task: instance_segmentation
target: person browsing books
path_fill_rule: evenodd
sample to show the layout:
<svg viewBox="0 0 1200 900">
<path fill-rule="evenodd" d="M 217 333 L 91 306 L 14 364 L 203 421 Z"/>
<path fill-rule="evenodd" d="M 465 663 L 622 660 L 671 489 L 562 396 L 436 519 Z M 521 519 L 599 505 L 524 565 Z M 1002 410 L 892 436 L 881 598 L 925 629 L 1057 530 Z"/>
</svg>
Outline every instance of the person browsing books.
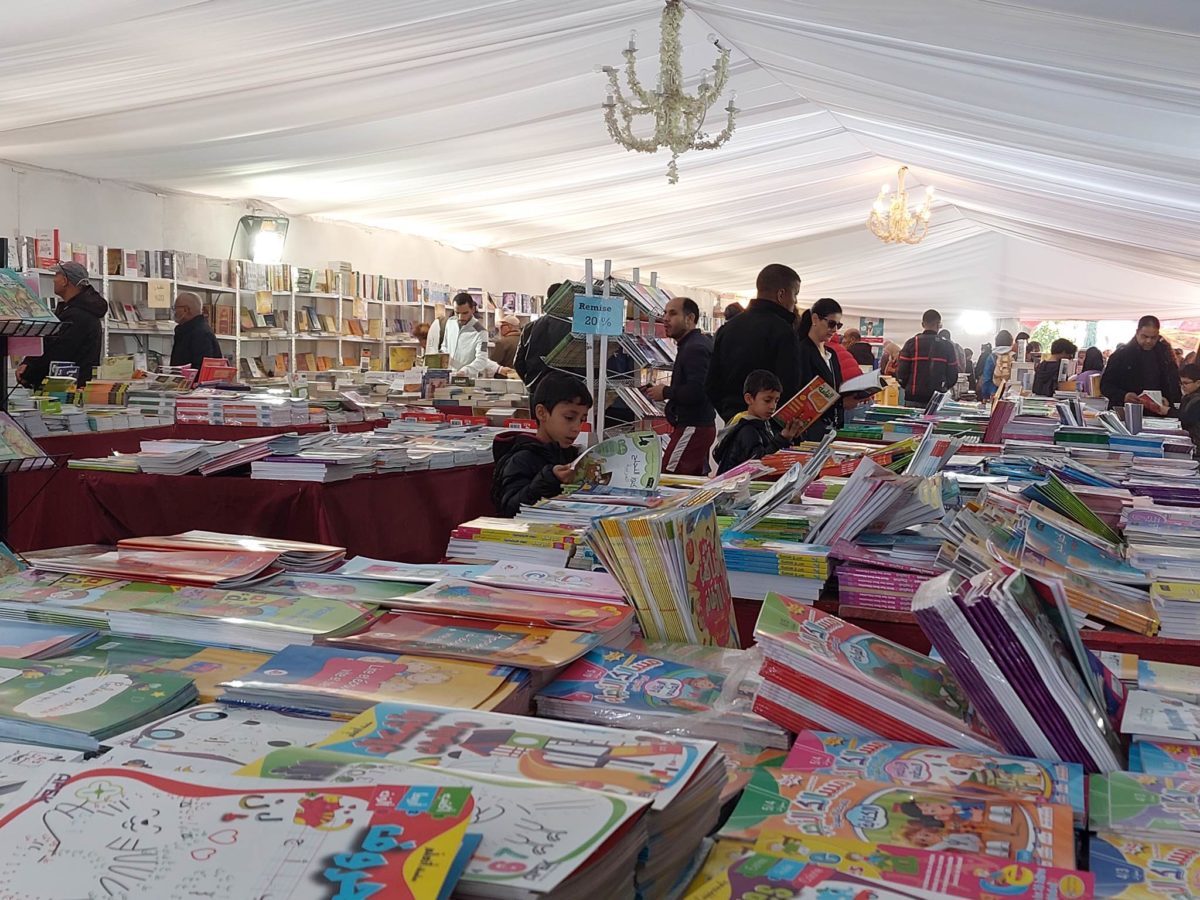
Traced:
<svg viewBox="0 0 1200 900">
<path fill-rule="evenodd" d="M 796 393 L 806 382 L 801 380 L 798 341 L 795 329 L 795 308 L 801 282 L 799 275 L 789 266 L 772 263 L 759 272 L 756 283 L 757 297 L 750 302 L 746 310 L 724 324 L 716 333 L 706 384 L 706 394 L 723 421 L 728 422 L 745 408 L 743 386 L 748 375 L 759 368 L 775 373 L 781 384 L 781 391 L 787 398 Z"/>
<path fill-rule="evenodd" d="M 203 312 L 203 305 L 199 296 L 190 292 L 181 292 L 176 297 L 173 314 L 176 324 L 170 359 L 171 367 L 190 365 L 197 373 L 202 367 L 203 360 L 207 358 L 222 359 L 223 355 L 220 345 Z"/>
<path fill-rule="evenodd" d="M 842 344 L 860 366 L 874 366 L 874 355 L 872 345 L 862 339 L 861 331 L 855 329 L 848 329 L 845 333 Z"/>
<path fill-rule="evenodd" d="M 43 340 L 43 354 L 36 357 L 26 357 L 16 370 L 16 377 L 21 384 L 33 388 L 38 388 L 49 373 L 52 362 L 70 363 L 78 367 L 77 384 L 81 387 L 92 378 L 94 367 L 100 364 L 102 345 L 102 322 L 108 310 L 108 304 L 104 298 L 90 283 L 87 269 L 76 261 L 61 262 L 55 269 L 54 292 L 63 301 L 55 308 L 55 316 L 66 325 L 61 332 Z"/>
<path fill-rule="evenodd" d="M 1178 404 L 1181 399 L 1180 375 L 1171 346 L 1159 335 L 1160 323 L 1157 317 L 1148 315 L 1141 317 L 1133 340 L 1113 352 L 1102 375 L 1100 386 L 1101 394 L 1108 399 L 1110 409 L 1130 403 L 1144 403 L 1148 415 L 1166 416 L 1171 405 Z M 1138 399 L 1146 391 L 1158 391 L 1166 404 L 1162 406 Z"/>
<path fill-rule="evenodd" d="M 532 391 L 544 373 L 550 371 L 544 361 L 544 357 L 554 350 L 571 331 L 571 323 L 554 315 L 543 314 L 522 331 L 513 366 L 528 388 Z M 544 303 L 548 303 L 561 288 L 561 283 L 554 283 L 547 288 Z"/>
<path fill-rule="evenodd" d="M 837 301 L 831 298 L 821 298 L 801 315 L 798 324 L 799 336 L 799 374 L 801 387 L 807 385 L 815 378 L 819 378 L 836 391 L 843 382 L 842 370 L 837 358 L 828 343 L 833 336 L 842 326 L 842 309 Z M 843 409 L 852 409 L 860 403 L 855 397 L 843 397 L 826 411 L 801 434 L 801 439 L 808 441 L 820 441 L 828 429 L 840 425 Z"/>
<path fill-rule="evenodd" d="M 1200 455 L 1200 365 L 1189 363 L 1180 368 L 1180 375 L 1182 398 L 1179 404 L 1178 415 L 1182 428 L 1189 434 L 1196 449 L 1195 455 Z"/>
<path fill-rule="evenodd" d="M 1049 356 L 1035 367 L 1032 391 L 1035 396 L 1053 397 L 1057 390 L 1059 382 L 1067 380 L 1059 378 L 1062 360 L 1071 360 L 1076 356 L 1078 349 L 1074 343 L 1064 338 L 1059 338 L 1052 342 Z"/>
<path fill-rule="evenodd" d="M 495 341 L 488 357 L 502 369 L 509 369 L 513 367 L 521 336 L 521 326 L 520 319 L 515 315 L 509 314 L 501 318 L 498 325 L 499 336 Z"/>
<path fill-rule="evenodd" d="M 647 395 L 657 401 L 666 400 L 666 417 L 672 429 L 663 459 L 663 471 L 673 474 L 703 476 L 709 472 L 709 451 L 716 436 L 715 410 L 705 393 L 705 385 L 711 361 L 713 341 L 697 327 L 699 308 L 693 299 L 678 296 L 667 303 L 663 318 L 668 336 L 677 342 L 677 352 L 669 385 L 652 385 L 646 388 Z"/>
<path fill-rule="evenodd" d="M 476 300 L 467 292 L 460 292 L 453 297 L 454 315 L 443 322 L 436 320 L 429 334 L 427 352 L 439 352 L 428 348 L 440 346 L 440 351 L 450 355 L 448 367 L 454 374 L 478 377 L 497 370 L 496 366 L 489 361 L 487 353 L 487 331 L 476 316 Z"/>
<path fill-rule="evenodd" d="M 494 439 L 492 450 L 495 464 L 491 497 L 499 516 L 515 517 L 523 504 L 533 504 L 542 499 L 561 494 L 562 485 L 573 479 L 572 465 L 579 451 L 574 445 L 593 402 L 590 392 L 580 379 L 563 373 L 550 371 L 540 378 L 531 401 L 539 429 L 534 434 L 524 431 L 503 432 Z"/>
<path fill-rule="evenodd" d="M 773 373 L 759 368 L 748 375 L 743 386 L 744 411 L 734 416 L 717 443 L 714 453 L 719 475 L 751 459 L 760 459 L 791 444 L 798 434 L 803 420 L 797 417 L 782 429 L 772 418 L 777 409 L 781 394 L 780 380 Z"/>
<path fill-rule="evenodd" d="M 978 391 L 979 400 L 989 401 L 994 397 L 1000 385 L 1006 383 L 1011 377 L 1014 348 L 1014 340 L 1011 332 L 1007 330 L 1000 330 L 995 337 L 995 348 L 988 353 L 982 369 Z"/>
<path fill-rule="evenodd" d="M 958 370 L 957 353 L 952 343 L 941 338 L 938 333 L 941 326 L 941 315 L 937 310 L 929 309 L 922 316 L 922 332 L 909 339 L 901 350 L 896 376 L 905 392 L 906 405 L 924 407 L 937 392 L 948 391 L 957 381 Z"/>
</svg>

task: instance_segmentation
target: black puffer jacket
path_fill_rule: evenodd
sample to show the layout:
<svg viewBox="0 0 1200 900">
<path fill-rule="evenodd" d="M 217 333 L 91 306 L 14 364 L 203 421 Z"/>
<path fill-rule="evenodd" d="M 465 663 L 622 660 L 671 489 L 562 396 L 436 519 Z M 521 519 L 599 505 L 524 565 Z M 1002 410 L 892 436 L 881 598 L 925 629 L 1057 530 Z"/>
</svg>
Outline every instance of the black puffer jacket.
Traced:
<svg viewBox="0 0 1200 900">
<path fill-rule="evenodd" d="M 799 369 L 799 342 L 795 331 L 796 313 L 780 306 L 770 299 L 757 298 L 751 301 L 746 311 L 724 325 L 716 333 L 706 381 L 706 393 L 721 418 L 728 422 L 746 407 L 743 390 L 745 379 L 752 370 L 764 369 L 775 374 L 781 382 L 781 402 L 785 402 L 803 386 Z"/>
<path fill-rule="evenodd" d="M 102 347 L 102 322 L 109 308 L 105 298 L 89 284 L 85 284 L 80 292 L 72 300 L 60 302 L 54 313 L 66 326 L 59 334 L 43 339 L 43 355 L 24 359 L 26 368 L 21 377 L 22 383 L 37 388 L 47 376 L 52 362 L 65 362 L 79 365 L 78 385 L 82 386 L 91 379 L 95 368 L 100 363 Z"/>
<path fill-rule="evenodd" d="M 512 431 L 497 435 L 493 442 L 494 471 L 491 498 L 499 516 L 512 517 L 518 513 L 522 504 L 532 504 L 541 499 L 556 496 L 562 491 L 562 485 L 552 470 L 555 466 L 571 463 L 579 453 L 576 447 L 562 448 L 554 444 L 542 443 L 532 432 Z"/>
</svg>

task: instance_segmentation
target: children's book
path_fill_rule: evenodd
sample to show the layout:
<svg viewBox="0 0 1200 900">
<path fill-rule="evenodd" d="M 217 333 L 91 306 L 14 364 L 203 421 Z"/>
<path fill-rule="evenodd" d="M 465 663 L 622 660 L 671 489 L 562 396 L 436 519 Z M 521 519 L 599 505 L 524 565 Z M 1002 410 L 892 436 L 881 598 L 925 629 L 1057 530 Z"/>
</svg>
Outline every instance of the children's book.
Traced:
<svg viewBox="0 0 1200 900">
<path fill-rule="evenodd" d="M 1194 703 L 1200 699 L 1200 667 L 1146 660 L 1142 659 L 1137 662 L 1137 685 L 1144 691 L 1171 695 L 1179 699 Z"/>
<path fill-rule="evenodd" d="M 387 581 L 364 577 L 347 577 L 343 575 L 314 575 L 285 573 L 276 576 L 258 585 L 260 591 L 295 596 L 349 601 L 364 604 L 381 604 L 420 590 L 421 585 L 414 583 Z"/>
<path fill-rule="evenodd" d="M 400 699 L 468 709 L 497 707 L 529 679 L 525 671 L 502 666 L 327 647 L 291 646 L 276 654 L 254 672 L 226 683 L 222 702 L 327 713 L 347 717 L 375 704 Z"/>
<path fill-rule="evenodd" d="M 1125 584 L 1147 584 L 1150 580 L 1146 573 L 1131 566 L 1117 554 L 1108 552 L 1098 543 L 1099 539 L 1088 541 L 1040 518 L 1029 518 L 1025 532 L 1023 556 L 1032 555 L 1035 562 L 1044 561 L 1057 564 L 1086 575 Z"/>
<path fill-rule="evenodd" d="M 532 590 L 546 594 L 561 594 L 573 597 L 581 597 L 624 604 L 627 598 L 620 585 L 613 576 L 605 572 L 595 572 L 546 566 L 523 562 L 499 562 L 477 575 L 465 576 L 472 581 L 520 590 Z"/>
<path fill-rule="evenodd" d="M 1096 896 L 1118 900 L 1180 900 L 1200 896 L 1200 846 L 1185 841 L 1177 842 L 1159 837 L 1134 834 L 1126 835 L 1101 831 L 1090 838 L 1088 867 L 1095 881 Z"/>
<path fill-rule="evenodd" d="M 204 550 L 180 551 L 124 550 L 91 555 L 56 558 L 38 557 L 37 564 L 38 571 L 99 576 L 120 579 L 187 584 L 218 588 L 236 588 L 262 580 L 277 572 L 273 567 L 279 554 L 272 552 L 245 552 Z"/>
<path fill-rule="evenodd" d="M 589 791 L 563 784 L 546 784 L 369 759 L 361 755 L 298 747 L 274 751 L 238 772 L 242 775 L 341 784 L 417 781 L 441 787 L 470 789 L 476 808 L 469 830 L 483 838 L 465 870 L 464 880 L 486 895 L 486 886 L 510 886 L 537 893 L 553 891 L 574 875 L 586 876 L 591 863 L 636 822 L 649 806 L 648 801 Z M 592 896 L 603 896 L 600 884 Z"/>
<path fill-rule="evenodd" d="M 208 647 L 187 658 L 166 661 L 148 671 L 175 672 L 190 678 L 196 687 L 198 701 L 202 703 L 214 703 L 223 693 L 223 684 L 231 680 L 242 677 L 260 667 L 270 658 L 270 654 L 217 647 Z"/>
<path fill-rule="evenodd" d="M 178 675 L 110 672 L 87 665 L 69 664 L 57 660 L 29 661 L 0 659 L 0 739 L 82 750 L 95 750 L 103 739 L 195 701 L 195 689 L 190 679 Z"/>
<path fill-rule="evenodd" d="M 714 740 L 731 740 L 786 749 L 789 738 L 787 732 L 750 711 L 758 678 L 740 665 L 757 663 L 759 656 L 746 651 L 703 648 L 716 656 L 715 665 L 676 661 L 668 654 L 673 645 L 658 645 L 665 649 L 660 653 L 629 652 L 606 647 L 594 649 L 566 669 L 536 696 L 539 713 L 554 718 L 640 728 L 659 732 L 682 733 Z"/>
<path fill-rule="evenodd" d="M 1009 897 L 1042 900 L 1046 898 L 1081 898 L 1093 896 L 1093 876 L 1087 872 L 998 859 L 981 854 L 952 853 L 868 843 L 851 839 L 764 832 L 755 845 L 756 852 L 829 868 L 881 882 L 900 889 L 935 892 L 939 895 L 964 898 Z"/>
<path fill-rule="evenodd" d="M 800 432 L 804 431 L 814 423 L 839 400 L 839 392 L 819 377 L 815 378 L 803 387 L 776 411 L 775 418 L 785 425 L 797 419 L 801 421 Z"/>
<path fill-rule="evenodd" d="M 394 782 L 384 785 L 309 785 L 290 787 L 267 781 L 198 773 L 184 781 L 131 767 L 97 768 L 53 775 L 40 795 L 4 812 L 0 826 L 5 851 L 0 857 L 0 876 L 11 896 L 45 896 L 49 884 L 55 896 L 265 897 L 313 900 L 324 897 L 381 895 L 398 900 L 437 900 L 446 884 L 475 808 L 469 789 Z M 97 821 L 127 822 L 119 832 L 95 828 Z"/>
<path fill-rule="evenodd" d="M 802 900 L 832 898 L 851 900 L 914 900 L 928 895 L 909 891 L 856 875 L 846 874 L 834 869 L 755 852 L 734 861 L 723 871 L 710 880 L 698 884 L 694 882 L 682 900 L 746 900 L 750 898 L 768 900 Z"/>
<path fill-rule="evenodd" d="M 0 629 L 0 658 L 19 659 L 41 659 L 65 654 L 92 641 L 99 634 L 95 629 L 42 622 L 7 620 Z"/>
<path fill-rule="evenodd" d="M 329 639 L 327 644 L 349 648 L 471 660 L 497 665 L 509 665 L 535 670 L 553 669 L 568 665 L 598 643 L 601 637 L 591 633 L 485 621 L 409 611 L 401 611 L 381 617 L 360 633 Z"/>
<path fill-rule="evenodd" d="M 432 584 L 446 578 L 471 579 L 489 570 L 491 565 L 415 564 L 378 560 L 360 556 L 343 563 L 333 574 L 341 576 L 408 582 L 416 584 Z"/>
<path fill-rule="evenodd" d="M 327 718 L 310 718 L 291 713 L 214 704 L 206 704 L 185 709 L 112 738 L 106 743 L 115 746 L 230 764 L 245 765 L 275 750 L 295 746 L 306 746 L 327 738 L 337 726 Z"/>
<path fill-rule="evenodd" d="M 597 485 L 653 491 L 657 486 L 662 466 L 662 446 L 659 436 L 652 431 L 621 434 L 604 439 L 579 456 L 571 465 L 574 473 L 573 483 L 587 487 Z"/>
<path fill-rule="evenodd" d="M 341 727 L 317 746 L 325 749 L 441 768 L 592 788 L 615 794 L 651 799 L 655 809 L 663 809 L 685 790 L 715 750 L 713 742 L 519 716 L 449 710 L 398 703 L 381 703 Z"/>
<path fill-rule="evenodd" d="M 1143 690 L 1129 691 L 1119 729 L 1125 734 L 1174 742 L 1200 743 L 1200 707 L 1174 697 Z"/>
<path fill-rule="evenodd" d="M 180 659 L 186 659 L 206 649 L 203 645 L 176 641 L 147 639 L 106 634 L 96 642 L 72 653 L 54 658 L 59 662 L 84 664 L 106 669 L 131 672 L 152 671 Z"/>
<path fill-rule="evenodd" d="M 963 852 L 1063 868 L 1075 867 L 1074 838 L 1071 809 L 1062 805 L 1037 803 L 1009 796 L 966 794 L 946 789 L 914 788 L 839 776 L 809 775 L 762 768 L 756 770 L 733 813 L 719 832 L 722 837 L 753 842 L 765 831 L 853 840 L 935 851 Z"/>
<path fill-rule="evenodd" d="M 1150 775 L 1171 776 L 1188 779 L 1200 779 L 1200 744 L 1179 743 L 1155 740 L 1135 740 L 1129 750 L 1129 770 Z"/>
<path fill-rule="evenodd" d="M 627 605 L 559 595 L 511 589 L 454 579 L 445 579 L 416 593 L 401 598 L 388 606 L 426 612 L 585 631 L 606 634 L 628 628 L 633 616 L 633 609 Z"/>
<path fill-rule="evenodd" d="M 989 754 L 809 731 L 798 734 L 783 767 L 785 771 L 834 776 L 854 777 L 917 788 L 933 787 L 983 795 L 1007 794 L 1027 800 L 1064 804 L 1073 808 L 1077 822 L 1083 823 L 1085 814 L 1084 777 L 1082 767 L 1077 764 Z"/>
<path fill-rule="evenodd" d="M 1200 781 L 1163 776 L 1155 776 L 1125 772 L 1116 772 L 1105 775 L 1093 775 L 1089 780 L 1089 819 L 1092 830 L 1164 835 L 1177 840 L 1195 841 L 1200 832 Z"/>
</svg>

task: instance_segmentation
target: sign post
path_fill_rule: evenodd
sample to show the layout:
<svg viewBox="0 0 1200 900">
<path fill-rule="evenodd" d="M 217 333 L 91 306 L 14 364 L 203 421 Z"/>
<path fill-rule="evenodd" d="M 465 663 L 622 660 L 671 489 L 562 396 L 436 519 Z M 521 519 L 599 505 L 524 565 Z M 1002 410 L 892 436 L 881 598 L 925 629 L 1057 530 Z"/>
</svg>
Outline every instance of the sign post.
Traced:
<svg viewBox="0 0 1200 900">
<path fill-rule="evenodd" d="M 583 337 L 586 342 L 585 382 L 594 399 L 592 414 L 589 418 L 593 426 L 589 444 L 603 439 L 605 416 L 604 401 L 607 385 L 608 338 L 623 333 L 625 318 L 625 306 L 623 298 L 611 296 L 611 261 L 606 259 L 602 295 L 595 296 L 590 293 L 575 296 L 572 319 L 572 332 Z M 588 259 L 585 263 L 585 283 L 589 291 L 594 290 L 592 261 Z M 595 339 L 599 335 L 599 361 L 595 354 Z"/>
</svg>

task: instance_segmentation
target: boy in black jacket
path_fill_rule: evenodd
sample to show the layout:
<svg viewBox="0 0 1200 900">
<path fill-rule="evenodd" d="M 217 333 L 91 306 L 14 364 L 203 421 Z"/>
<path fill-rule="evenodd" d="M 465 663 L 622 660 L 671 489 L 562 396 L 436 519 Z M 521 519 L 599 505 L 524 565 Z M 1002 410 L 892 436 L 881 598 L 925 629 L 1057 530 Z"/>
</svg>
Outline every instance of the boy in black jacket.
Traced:
<svg viewBox="0 0 1200 900">
<path fill-rule="evenodd" d="M 593 402 L 589 391 L 578 378 L 551 370 L 539 379 L 531 401 L 538 424 L 536 435 L 525 432 L 506 432 L 497 436 L 493 443 L 494 471 L 491 498 L 500 516 L 515 517 L 523 504 L 534 504 L 540 499 L 559 495 L 562 484 L 571 480 L 573 472 L 571 465 L 579 452 L 574 445 Z"/>
<path fill-rule="evenodd" d="M 716 445 L 714 456 L 718 464 L 718 474 L 723 473 L 750 459 L 759 459 L 790 444 L 800 432 L 801 418 L 794 419 L 782 430 L 772 419 L 778 405 L 781 394 L 781 380 L 770 372 L 762 369 L 752 371 L 745 380 L 743 390 L 747 409 L 735 417 Z"/>
</svg>

